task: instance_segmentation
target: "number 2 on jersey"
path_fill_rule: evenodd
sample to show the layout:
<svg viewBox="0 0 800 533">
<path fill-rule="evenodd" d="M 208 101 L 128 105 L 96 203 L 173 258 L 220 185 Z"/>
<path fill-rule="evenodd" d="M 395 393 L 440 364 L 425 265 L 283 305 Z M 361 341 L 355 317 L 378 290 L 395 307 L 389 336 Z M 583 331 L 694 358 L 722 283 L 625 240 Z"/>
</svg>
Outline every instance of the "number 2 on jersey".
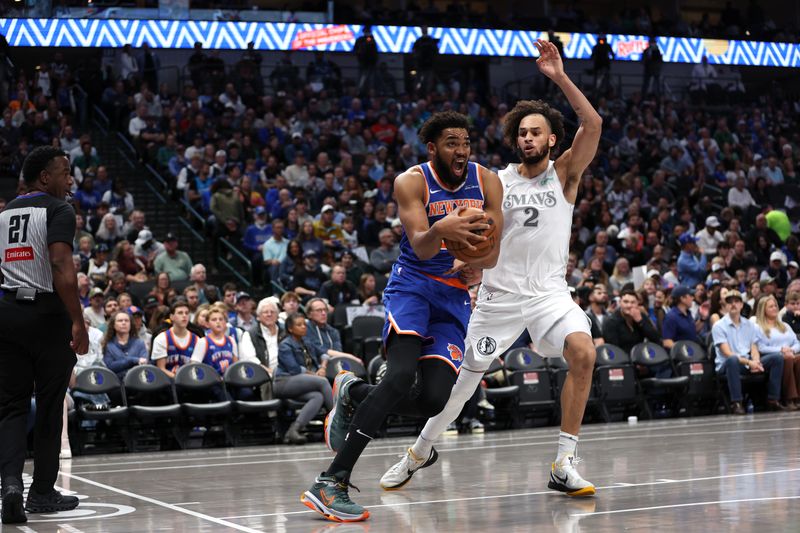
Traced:
<svg viewBox="0 0 800 533">
<path fill-rule="evenodd" d="M 27 242 L 27 233 L 30 214 L 25 214 L 21 215 L 10 216 L 9 223 L 8 244 L 24 243 Z"/>
<path fill-rule="evenodd" d="M 526 207 L 523 212 L 529 217 L 525 221 L 523 225 L 526 227 L 538 227 L 538 222 L 539 210 L 533 207 Z"/>
</svg>

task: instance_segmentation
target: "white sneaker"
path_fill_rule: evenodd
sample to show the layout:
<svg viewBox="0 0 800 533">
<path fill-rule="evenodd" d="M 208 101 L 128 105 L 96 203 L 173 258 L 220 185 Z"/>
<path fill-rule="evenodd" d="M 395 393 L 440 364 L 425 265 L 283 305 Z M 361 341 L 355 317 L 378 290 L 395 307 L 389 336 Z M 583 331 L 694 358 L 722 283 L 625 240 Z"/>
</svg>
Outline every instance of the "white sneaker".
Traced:
<svg viewBox="0 0 800 533">
<path fill-rule="evenodd" d="M 580 458 L 569 456 L 565 456 L 560 463 L 552 463 L 549 483 L 548 488 L 566 493 L 569 496 L 591 496 L 596 493 L 594 485 L 582 478 L 574 466 L 580 462 Z"/>
<path fill-rule="evenodd" d="M 455 421 L 451 423 L 450 423 L 442 434 L 444 436 L 449 436 L 458 435 L 458 426 Z"/>
<path fill-rule="evenodd" d="M 482 409 L 490 411 L 493 411 L 495 408 L 485 397 L 478 402 L 477 406 Z"/>
<path fill-rule="evenodd" d="M 432 446 L 430 456 L 426 459 L 420 459 L 415 456 L 410 448 L 400 461 L 390 468 L 383 476 L 380 481 L 381 487 L 385 490 L 392 490 L 401 488 L 409 481 L 417 470 L 427 467 L 435 463 L 438 458 L 438 453 Z"/>
<path fill-rule="evenodd" d="M 485 429 L 484 425 L 476 418 L 474 418 L 469 420 L 469 428 L 472 433 L 484 433 Z"/>
</svg>

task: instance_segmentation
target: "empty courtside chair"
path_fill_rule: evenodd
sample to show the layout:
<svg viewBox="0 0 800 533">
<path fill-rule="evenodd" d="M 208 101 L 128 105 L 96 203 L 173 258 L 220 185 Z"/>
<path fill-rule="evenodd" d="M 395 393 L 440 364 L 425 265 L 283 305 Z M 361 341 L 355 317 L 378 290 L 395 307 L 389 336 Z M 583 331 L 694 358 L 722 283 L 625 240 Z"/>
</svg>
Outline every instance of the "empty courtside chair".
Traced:
<svg viewBox="0 0 800 533">
<path fill-rule="evenodd" d="M 597 392 L 598 407 L 605 422 L 609 422 L 621 414 L 623 419 L 634 409 L 637 415 L 643 407 L 643 402 L 635 376 L 635 371 L 627 352 L 618 346 L 607 344 L 596 347 L 596 360 L 594 374 L 594 381 Z"/>
<path fill-rule="evenodd" d="M 517 421 L 516 408 L 519 397 L 520 387 L 517 385 L 510 385 L 507 372 L 501 359 L 495 358 L 485 373 L 485 380 L 487 384 L 485 391 L 487 400 L 495 406 L 495 414 L 497 422 L 504 419 L 506 427 L 513 427 Z"/>
<path fill-rule="evenodd" d="M 179 425 L 181 418 L 181 407 L 177 401 L 172 381 L 168 375 L 160 369 L 152 365 L 142 365 L 131 368 L 124 377 L 124 390 L 130 414 L 131 428 L 131 448 L 134 452 L 139 440 L 154 435 L 163 449 L 168 446 L 167 437 L 172 436 L 179 445 L 184 446 L 179 430 Z"/>
<path fill-rule="evenodd" d="M 341 371 L 349 371 L 354 373 L 358 377 L 365 380 L 367 379 L 367 371 L 363 364 L 348 357 L 333 357 L 328 361 L 327 370 L 327 377 L 332 381 Z"/>
<path fill-rule="evenodd" d="M 119 448 L 126 449 L 129 442 L 128 421 L 129 413 L 122 385 L 117 375 L 106 367 L 97 366 L 87 368 L 77 374 L 75 385 L 71 391 L 95 395 L 105 394 L 121 400 L 122 406 L 109 405 L 102 409 L 98 409 L 94 406 L 78 398 L 76 402 L 75 417 L 75 441 L 78 455 L 83 455 L 88 436 L 93 436 L 92 444 L 97 448 L 101 445 L 116 444 L 108 436 L 115 430 L 120 437 Z M 104 436 L 102 440 L 96 438 L 98 424 L 83 424 L 84 421 L 104 422 Z"/>
<path fill-rule="evenodd" d="M 566 359 L 562 356 L 557 357 L 551 357 L 545 358 L 554 388 L 554 397 L 556 401 L 557 417 L 560 417 L 560 411 L 561 407 L 560 402 L 561 395 L 568 372 L 569 368 Z M 593 381 L 590 390 L 585 412 L 585 417 L 590 417 L 595 415 L 598 411 L 597 392 Z"/>
<path fill-rule="evenodd" d="M 685 376 L 677 376 L 668 353 L 661 345 L 649 342 L 644 342 L 634 346 L 631 351 L 631 358 L 635 364 L 641 365 L 648 369 L 663 368 L 668 365 L 670 377 L 659 377 L 655 376 L 640 378 L 639 381 L 648 401 L 645 405 L 648 418 L 652 418 L 652 413 L 650 407 L 650 402 L 665 403 L 672 407 L 673 413 L 678 413 L 679 407 L 689 385 L 689 378 Z"/>
<path fill-rule="evenodd" d="M 282 404 L 281 399 L 270 399 L 266 400 L 259 398 L 251 400 L 234 400 L 233 404 L 237 419 L 230 429 L 234 446 L 238 445 L 242 439 L 242 435 L 246 433 L 256 439 L 265 438 L 274 443 L 277 439 L 277 416 Z M 262 385 L 271 381 L 269 374 L 260 364 L 250 361 L 239 361 L 230 366 L 226 371 L 224 377 L 224 383 L 229 391 L 243 388 L 259 390 Z"/>
<path fill-rule="evenodd" d="M 194 362 L 178 368 L 175 378 L 175 388 L 177 397 L 184 415 L 184 438 L 187 438 L 192 427 L 201 426 L 222 426 L 225 432 L 226 442 L 231 440 L 230 435 L 230 416 L 233 412 L 233 404 L 228 398 L 223 383 L 223 379 L 215 369 L 208 364 Z"/>
<path fill-rule="evenodd" d="M 384 321 L 383 317 L 369 316 L 360 316 L 354 318 L 351 325 L 352 341 L 352 349 L 350 352 L 366 361 L 380 351 Z"/>
<path fill-rule="evenodd" d="M 556 410 L 551 377 L 544 358 L 527 348 L 518 348 L 507 352 L 503 358 L 508 376 L 510 385 L 519 386 L 518 413 L 522 422 L 530 415 L 534 418 L 539 417 L 546 417 L 550 423 L 554 422 Z"/>
<path fill-rule="evenodd" d="M 678 376 L 688 376 L 689 382 L 685 397 L 688 416 L 693 416 L 695 407 L 708 407 L 708 414 L 714 414 L 718 405 L 723 405 L 727 409 L 727 405 L 721 392 L 716 378 L 714 362 L 708 355 L 705 349 L 700 345 L 692 341 L 677 341 L 670 351 L 670 357 L 673 361 Z"/>
</svg>

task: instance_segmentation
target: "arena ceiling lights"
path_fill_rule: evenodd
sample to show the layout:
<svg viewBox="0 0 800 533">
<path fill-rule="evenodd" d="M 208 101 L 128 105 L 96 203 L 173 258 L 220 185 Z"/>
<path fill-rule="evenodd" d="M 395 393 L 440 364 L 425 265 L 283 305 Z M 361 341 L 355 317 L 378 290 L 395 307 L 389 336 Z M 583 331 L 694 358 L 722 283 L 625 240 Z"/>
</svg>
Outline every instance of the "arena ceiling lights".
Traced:
<svg viewBox="0 0 800 533">
<path fill-rule="evenodd" d="M 0 19 L 0 31 L 13 47 L 104 47 L 119 48 L 126 44 L 138 47 L 145 41 L 155 48 L 190 49 L 196 41 L 204 42 L 204 48 L 228 50 L 245 49 L 251 40 L 259 50 L 315 50 L 339 52 L 350 52 L 356 39 L 362 32 L 362 25 L 243 22 L 99 19 Z M 699 63 L 703 55 L 707 55 L 711 64 L 783 67 L 800 67 L 800 44 L 671 37 L 657 37 L 665 61 L 677 63 Z M 439 40 L 441 54 L 494 56 L 501 57 L 536 57 L 537 53 L 533 44 L 537 38 L 547 38 L 547 32 L 458 28 L 430 28 L 430 34 Z M 381 53 L 408 53 L 421 32 L 420 27 L 373 26 L 373 33 Z M 623 35 L 608 35 L 609 41 L 619 60 L 638 61 L 648 44 L 645 36 Z M 582 33 L 557 33 L 564 45 L 565 56 L 570 59 L 589 59 L 597 35 Z"/>
</svg>

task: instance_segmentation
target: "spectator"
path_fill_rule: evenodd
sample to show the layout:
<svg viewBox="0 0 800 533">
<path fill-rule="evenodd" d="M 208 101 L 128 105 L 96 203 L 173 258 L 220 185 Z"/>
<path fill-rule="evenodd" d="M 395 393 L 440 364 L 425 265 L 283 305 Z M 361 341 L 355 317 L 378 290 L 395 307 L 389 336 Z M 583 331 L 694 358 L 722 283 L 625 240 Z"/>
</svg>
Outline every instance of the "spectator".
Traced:
<svg viewBox="0 0 800 533">
<path fill-rule="evenodd" d="M 165 237 L 163 244 L 165 251 L 156 257 L 154 264 L 154 270 L 156 274 L 167 273 L 172 281 L 182 281 L 188 279 L 191 271 L 192 263 L 191 259 L 187 253 L 178 249 L 178 241 L 177 237 L 174 233 L 168 232 Z"/>
<path fill-rule="evenodd" d="M 611 62 L 615 57 L 613 50 L 607 41 L 605 36 L 602 35 L 597 37 L 597 42 L 592 49 L 591 60 L 593 65 L 594 81 L 594 87 L 596 94 L 603 95 L 608 92 L 610 85 L 610 74 Z"/>
<path fill-rule="evenodd" d="M 202 263 L 193 264 L 190 274 L 191 286 L 197 290 L 199 300 L 201 304 L 215 304 L 220 298 L 220 292 L 217 286 L 207 283 L 207 273 L 206 268 Z"/>
<path fill-rule="evenodd" d="M 89 294 L 89 306 L 85 308 L 83 312 L 86 319 L 89 320 L 91 327 L 100 328 L 106 321 L 106 317 L 104 307 L 104 292 L 98 287 L 94 287 Z"/>
<path fill-rule="evenodd" d="M 790 411 L 797 410 L 800 397 L 797 390 L 800 385 L 800 342 L 794 331 L 778 318 L 779 308 L 777 301 L 774 296 L 768 296 L 758 301 L 756 313 L 756 324 L 760 330 L 757 342 L 758 352 L 762 355 L 762 359 L 771 355 L 783 357 L 782 388 L 782 395 L 783 405 Z"/>
<path fill-rule="evenodd" d="M 621 290 L 619 308 L 604 321 L 602 328 L 602 335 L 606 343 L 618 346 L 629 353 L 634 346 L 645 341 L 661 344 L 661 337 L 647 314 L 642 312 L 637 294 L 630 288 Z M 656 377 L 666 377 L 656 372 Z"/>
<path fill-rule="evenodd" d="M 720 224 L 716 216 L 710 216 L 706 218 L 704 229 L 698 232 L 695 236 L 700 253 L 704 254 L 708 258 L 713 258 L 716 254 L 718 245 L 726 240 L 719 230 Z"/>
<path fill-rule="evenodd" d="M 595 283 L 589 296 L 589 306 L 585 311 L 592 323 L 593 327 L 599 331 L 603 331 L 603 325 L 609 314 L 606 310 L 608 303 L 608 296 L 606 286 L 601 283 Z"/>
<path fill-rule="evenodd" d="M 671 350 L 675 342 L 683 340 L 696 342 L 700 342 L 697 332 L 702 325 L 702 321 L 693 319 L 690 310 L 694 300 L 692 292 L 689 288 L 683 285 L 679 285 L 671 292 L 673 307 L 666 315 L 663 322 L 662 329 L 663 345 L 667 350 Z"/>
<path fill-rule="evenodd" d="M 288 336 L 279 345 L 278 365 L 275 373 L 274 392 L 276 398 L 305 400 L 306 404 L 299 412 L 296 419 L 285 433 L 284 443 L 303 444 L 308 440 L 300 432 L 305 426 L 319 411 L 323 404 L 328 412 L 332 407 L 332 389 L 326 377 L 328 356 L 314 345 L 308 345 L 303 341 L 307 331 L 306 321 L 303 316 L 295 312 L 286 318 Z"/>
<path fill-rule="evenodd" d="M 98 285 L 105 286 L 107 273 L 109 265 L 107 261 L 108 251 L 108 245 L 101 243 L 94 245 L 91 259 L 88 266 L 87 274 L 94 285 Z"/>
<path fill-rule="evenodd" d="M 138 234 L 134 244 L 133 254 L 140 259 L 148 270 L 153 270 L 156 257 L 160 254 L 165 251 L 164 245 L 156 240 L 149 229 L 142 229 Z"/>
<path fill-rule="evenodd" d="M 198 340 L 198 344 L 191 356 L 192 362 L 201 362 L 212 367 L 222 376 L 230 366 L 239 360 L 239 354 L 238 345 L 234 337 L 227 334 L 228 330 L 226 313 L 221 307 L 213 306 L 208 309 L 207 321 L 209 328 L 205 337 Z M 224 401 L 226 397 L 222 384 L 218 384 L 210 390 L 213 401 Z"/>
<path fill-rule="evenodd" d="M 800 292 L 796 291 L 789 291 L 786 297 L 785 309 L 782 320 L 789 326 L 796 335 L 800 338 Z"/>
<path fill-rule="evenodd" d="M 131 316 L 132 324 L 132 331 L 137 331 L 137 337 L 144 343 L 148 354 L 150 349 L 152 339 L 152 335 L 144 323 L 144 312 L 140 307 L 134 306 L 127 307 L 127 313 Z"/>
<path fill-rule="evenodd" d="M 316 252 L 309 250 L 303 253 L 303 266 L 294 273 L 291 285 L 291 289 L 301 297 L 304 301 L 308 301 L 312 297 L 316 296 L 327 279 L 319 265 L 319 258 Z"/>
<path fill-rule="evenodd" d="M 359 77 L 357 86 L 359 95 L 365 95 L 375 88 L 375 79 L 376 69 L 378 62 L 378 49 L 374 38 L 372 35 L 371 26 L 364 26 L 362 35 L 357 38 L 354 45 L 353 50 L 358 62 L 359 70 Z"/>
<path fill-rule="evenodd" d="M 700 64 L 696 64 L 691 71 L 691 80 L 689 86 L 689 90 L 695 103 L 705 103 L 708 101 L 713 101 L 713 96 L 719 95 L 719 86 L 717 81 L 718 75 L 716 70 L 713 66 L 709 64 L 707 56 L 703 56 Z"/>
<path fill-rule="evenodd" d="M 681 286 L 688 287 L 693 287 L 704 281 L 706 275 L 707 263 L 706 257 L 700 253 L 697 244 L 697 239 L 691 234 L 687 232 L 681 235 L 678 240 L 681 247 L 681 251 L 677 262 L 680 282 Z"/>
<path fill-rule="evenodd" d="M 388 275 L 391 270 L 393 265 L 398 258 L 400 253 L 399 246 L 395 243 L 395 239 L 394 235 L 390 229 L 383 229 L 379 234 L 380 246 L 370 253 L 370 264 L 379 274 Z"/>
<path fill-rule="evenodd" d="M 118 221 L 116 216 L 110 213 L 106 213 L 102 218 L 100 226 L 95 234 L 95 241 L 99 244 L 104 244 L 110 249 L 115 247 L 117 243 L 124 239 L 124 235 Z"/>
<path fill-rule="evenodd" d="M 156 277 L 156 282 L 149 295 L 155 297 L 160 305 L 170 307 L 178 295 L 175 290 L 171 285 L 171 277 L 169 273 L 165 272 L 159 272 Z"/>
<path fill-rule="evenodd" d="M 616 261 L 612 274 L 609 278 L 609 285 L 614 295 L 620 295 L 623 286 L 633 282 L 633 276 L 629 262 L 626 258 L 622 257 Z"/>
<path fill-rule="evenodd" d="M 125 44 L 119 58 L 119 74 L 121 79 L 125 81 L 132 81 L 139 74 L 139 67 L 137 59 L 133 55 L 130 44 Z"/>
<path fill-rule="evenodd" d="M 316 237 L 314 224 L 310 221 L 306 221 L 302 224 L 300 233 L 297 238 L 297 240 L 300 244 L 304 253 L 309 252 L 313 252 L 319 256 L 323 254 L 323 243 L 320 239 Z"/>
<path fill-rule="evenodd" d="M 334 223 L 334 218 L 335 210 L 333 206 L 329 205 L 325 205 L 321 210 L 320 219 L 313 224 L 314 228 L 314 236 L 322 241 L 323 245 L 329 248 L 341 248 L 344 238 L 340 224 Z"/>
<path fill-rule="evenodd" d="M 279 282 L 285 287 L 291 286 L 295 273 L 303 267 L 303 250 L 298 240 L 290 240 L 287 245 L 286 255 L 281 262 L 279 269 Z"/>
<path fill-rule="evenodd" d="M 250 330 L 256 323 L 256 319 L 253 315 L 254 305 L 252 298 L 247 292 L 241 291 L 236 294 L 235 304 L 236 314 L 234 319 L 230 321 L 233 326 L 246 331 Z"/>
<path fill-rule="evenodd" d="M 144 282 L 148 279 L 145 263 L 138 259 L 134 252 L 134 248 L 126 239 L 117 244 L 112 256 L 117 263 L 120 271 L 124 274 L 127 282 Z"/>
<path fill-rule="evenodd" d="M 746 177 L 737 177 L 734 183 L 734 186 L 729 189 L 727 197 L 728 204 L 730 207 L 737 208 L 746 217 L 750 211 L 750 209 L 757 206 L 749 190 L 745 188 L 746 181 Z"/>
<path fill-rule="evenodd" d="M 346 304 L 358 302 L 357 288 L 350 282 L 346 278 L 345 269 L 340 265 L 333 265 L 331 272 L 331 279 L 325 282 L 322 286 L 319 292 L 319 297 L 327 301 L 330 306 L 334 307 L 341 304 Z"/>
<path fill-rule="evenodd" d="M 648 42 L 648 46 L 642 54 L 642 61 L 644 64 L 644 71 L 643 82 L 641 91 L 642 97 L 652 93 L 656 97 L 660 96 L 662 80 L 661 74 L 663 63 L 663 58 L 657 43 L 656 37 L 651 36 Z M 653 90 L 649 90 L 652 82 Z"/>
<path fill-rule="evenodd" d="M 189 285 L 184 288 L 182 295 L 183 300 L 185 300 L 189 309 L 190 317 L 190 321 L 193 321 L 199 306 L 200 305 L 199 294 L 198 290 L 194 287 Z"/>
<path fill-rule="evenodd" d="M 247 335 L 243 336 L 240 349 L 243 360 L 251 359 L 257 359 L 272 378 L 278 365 L 279 339 L 281 335 L 281 329 L 278 323 L 279 310 L 277 305 L 270 297 L 260 300 L 256 309 L 257 323 L 247 331 Z"/>
<path fill-rule="evenodd" d="M 729 311 L 725 317 L 715 324 L 712 330 L 713 340 L 716 352 L 715 366 L 717 374 L 725 374 L 733 414 L 742 415 L 747 414 L 742 404 L 743 398 L 741 384 L 741 375 L 749 372 L 753 374 L 768 371 L 768 406 L 770 410 L 784 410 L 779 402 L 783 367 L 783 358 L 779 353 L 762 357 L 757 347 L 759 332 L 757 327 L 752 321 L 741 319 L 742 301 L 741 294 L 736 291 L 730 291 L 727 296 Z"/>
<path fill-rule="evenodd" d="M 148 360 L 147 349 L 144 342 L 139 338 L 130 316 L 126 311 L 118 311 L 109 318 L 109 325 L 104 335 L 102 343 L 103 357 L 104 364 L 122 380 L 129 369 L 135 366 L 147 364 Z"/>
<path fill-rule="evenodd" d="M 770 156 L 768 159 L 768 166 L 764 169 L 764 173 L 770 185 L 780 185 L 784 183 L 784 178 L 783 173 L 781 168 L 778 164 L 777 158 L 774 156 Z"/>
<path fill-rule="evenodd" d="M 196 349 L 201 348 L 198 336 L 187 328 L 189 324 L 189 310 L 185 301 L 179 300 L 173 303 L 169 310 L 170 327 L 155 335 L 152 348 L 151 360 L 170 377 L 174 378 L 177 371 L 180 367 L 191 362 L 193 354 Z"/>
<path fill-rule="evenodd" d="M 775 251 L 770 254 L 769 260 L 769 264 L 766 269 L 761 272 L 760 279 L 761 281 L 768 280 L 773 280 L 777 286 L 778 289 L 782 290 L 786 288 L 789 282 L 789 275 L 786 266 L 786 259 L 783 253 L 779 251 Z"/>
</svg>

